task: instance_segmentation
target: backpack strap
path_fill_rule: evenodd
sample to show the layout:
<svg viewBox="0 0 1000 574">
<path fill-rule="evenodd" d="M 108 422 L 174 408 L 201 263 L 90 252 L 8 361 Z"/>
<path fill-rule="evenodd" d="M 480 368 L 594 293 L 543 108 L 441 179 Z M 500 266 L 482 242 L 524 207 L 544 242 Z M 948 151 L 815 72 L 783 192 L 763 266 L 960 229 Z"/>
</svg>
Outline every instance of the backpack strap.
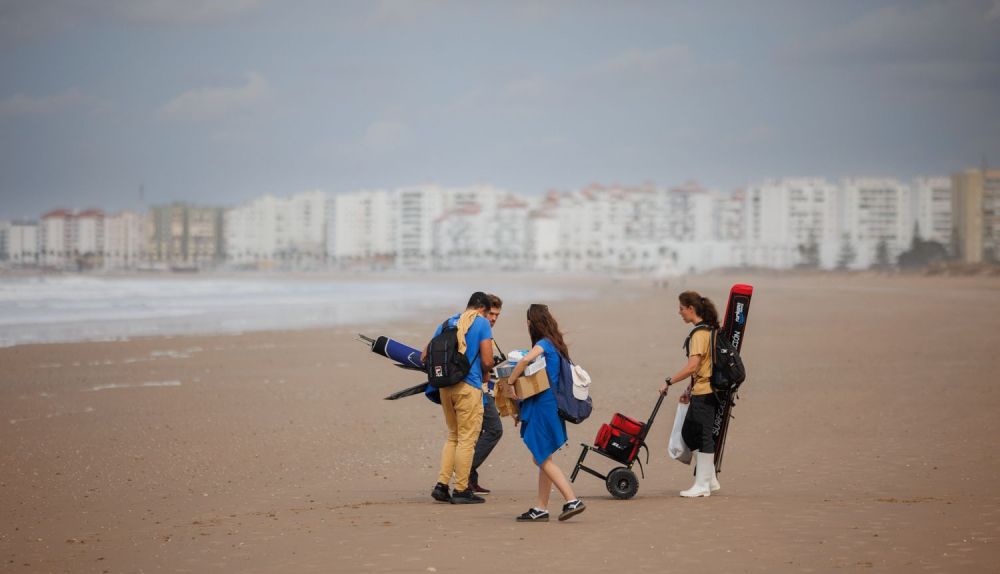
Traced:
<svg viewBox="0 0 1000 574">
<path fill-rule="evenodd" d="M 689 349 L 690 341 L 692 337 L 698 330 L 707 329 L 711 330 L 711 327 L 705 323 L 699 323 L 690 331 L 682 346 L 685 350 L 686 356 L 689 356 Z"/>
<path fill-rule="evenodd" d="M 699 323 L 691 330 L 683 345 L 687 357 L 690 357 L 689 347 L 691 339 L 696 332 L 700 330 L 707 329 L 714 334 L 714 329 L 705 323 Z M 691 375 L 691 387 L 693 387 L 696 381 L 697 372 Z M 712 349 L 713 356 L 712 359 L 714 363 L 714 339 L 709 342 Z"/>
</svg>

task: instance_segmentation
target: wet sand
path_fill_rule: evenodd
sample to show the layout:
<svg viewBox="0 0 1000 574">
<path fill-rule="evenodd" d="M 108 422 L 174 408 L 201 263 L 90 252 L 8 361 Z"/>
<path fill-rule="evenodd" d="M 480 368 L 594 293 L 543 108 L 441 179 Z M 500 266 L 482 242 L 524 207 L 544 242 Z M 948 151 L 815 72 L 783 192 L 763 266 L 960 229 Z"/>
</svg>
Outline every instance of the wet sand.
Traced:
<svg viewBox="0 0 1000 574">
<path fill-rule="evenodd" d="M 747 280 L 756 286 L 743 353 L 750 376 L 735 410 L 721 476 L 722 491 L 708 499 L 686 500 L 676 494 L 691 484 L 691 469 L 665 456 L 676 396 L 671 394 L 650 435 L 651 458 L 634 500 L 615 501 L 598 479 L 582 474 L 574 485 L 589 510 L 566 523 L 518 524 L 512 518 L 533 504 L 536 472 L 511 420 L 504 418 L 505 436 L 481 472 L 481 482 L 494 490 L 484 505 L 452 506 L 430 501 L 445 427 L 438 407 L 418 396 L 388 403 L 382 396 L 417 382 L 415 375 L 393 367 L 355 341 L 358 330 L 420 345 L 440 317 L 377 327 L 22 346 L 0 349 L 0 563 L 8 572 L 309 572 L 608 571 L 793 572 L 882 571 L 996 572 L 1000 557 L 1000 392 L 997 382 L 1000 323 L 1000 279 L 846 276 L 702 277 L 671 281 L 669 288 L 654 288 L 643 282 L 599 282 L 597 300 L 553 303 L 574 356 L 594 377 L 595 413 L 586 423 L 569 427 L 570 443 L 555 458 L 569 473 L 581 448 L 616 411 L 644 419 L 653 407 L 659 382 L 683 363 L 682 341 L 688 329 L 676 316 L 676 294 L 696 287 L 723 307 L 730 283 Z M 523 304 L 507 306 L 495 332 L 504 349 L 528 346 Z M 593 456 L 587 459 L 606 471 L 613 464 Z M 554 491 L 551 508 L 563 502 Z"/>
</svg>

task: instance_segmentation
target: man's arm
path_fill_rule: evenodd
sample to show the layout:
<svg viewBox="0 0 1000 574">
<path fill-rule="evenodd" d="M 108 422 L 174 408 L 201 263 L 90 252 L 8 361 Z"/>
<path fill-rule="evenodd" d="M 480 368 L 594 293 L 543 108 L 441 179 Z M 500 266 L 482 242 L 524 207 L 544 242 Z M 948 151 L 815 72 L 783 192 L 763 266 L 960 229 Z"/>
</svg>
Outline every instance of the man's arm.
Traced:
<svg viewBox="0 0 1000 574">
<path fill-rule="evenodd" d="M 479 351 L 483 375 L 487 377 L 489 372 L 494 366 L 493 355 L 493 343 L 492 339 L 486 339 L 481 341 Z"/>
</svg>

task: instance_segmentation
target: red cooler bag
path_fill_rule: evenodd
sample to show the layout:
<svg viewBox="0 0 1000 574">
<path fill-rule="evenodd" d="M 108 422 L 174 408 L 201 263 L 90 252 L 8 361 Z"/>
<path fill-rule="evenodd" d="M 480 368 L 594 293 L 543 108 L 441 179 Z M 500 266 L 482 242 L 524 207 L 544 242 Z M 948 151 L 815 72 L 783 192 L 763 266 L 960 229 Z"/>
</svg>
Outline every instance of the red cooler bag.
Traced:
<svg viewBox="0 0 1000 574">
<path fill-rule="evenodd" d="M 605 450 L 612 435 L 612 431 L 611 427 L 607 424 L 602 424 L 599 430 L 595 439 L 595 446 Z"/>
<path fill-rule="evenodd" d="M 616 413 L 612 419 L 611 426 L 633 436 L 638 436 L 645 425 L 645 423 L 637 421 L 620 413 Z"/>
</svg>

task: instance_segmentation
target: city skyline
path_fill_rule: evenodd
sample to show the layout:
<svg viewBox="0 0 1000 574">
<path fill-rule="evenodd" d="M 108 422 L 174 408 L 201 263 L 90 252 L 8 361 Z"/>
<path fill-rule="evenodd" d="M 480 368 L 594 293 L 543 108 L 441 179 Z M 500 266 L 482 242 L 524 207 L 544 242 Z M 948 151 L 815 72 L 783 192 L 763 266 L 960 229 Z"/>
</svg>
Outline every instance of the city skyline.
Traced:
<svg viewBox="0 0 1000 574">
<path fill-rule="evenodd" d="M 189 269 L 306 270 L 332 269 L 409 270 L 502 268 L 558 272 L 633 271 L 663 275 L 728 267 L 859 269 L 913 264 L 914 258 L 956 258 L 966 262 L 995 261 L 1000 235 L 1000 172 L 969 169 L 946 176 L 922 177 L 907 181 L 891 178 L 786 178 L 762 181 L 732 193 L 697 186 L 596 186 L 529 197 L 493 186 L 412 186 L 388 190 L 370 189 L 338 194 L 310 191 L 279 197 L 267 194 L 229 208 L 177 202 L 153 206 L 141 212 L 120 212 L 52 210 L 35 222 L 0 222 L 0 262 L 65 269 Z"/>
<path fill-rule="evenodd" d="M 527 195 L 583 187 L 592 182 L 650 182 L 672 185 L 694 180 L 710 188 L 729 190 L 783 174 L 835 178 L 861 175 L 912 178 L 1000 160 L 1000 2 L 769 2 L 712 7 L 699 4 L 636 2 L 612 7 L 597 3 L 546 2 L 515 4 L 449 2 L 297 3 L 294 8 L 268 0 L 36 2 L 6 0 L 0 18 L 0 218 L 33 217 L 52 206 L 140 209 L 140 187 L 147 206 L 179 200 L 232 206 L 266 193 L 283 194 L 317 188 L 338 192 L 436 182 L 444 186 L 489 183 Z"/>
</svg>

